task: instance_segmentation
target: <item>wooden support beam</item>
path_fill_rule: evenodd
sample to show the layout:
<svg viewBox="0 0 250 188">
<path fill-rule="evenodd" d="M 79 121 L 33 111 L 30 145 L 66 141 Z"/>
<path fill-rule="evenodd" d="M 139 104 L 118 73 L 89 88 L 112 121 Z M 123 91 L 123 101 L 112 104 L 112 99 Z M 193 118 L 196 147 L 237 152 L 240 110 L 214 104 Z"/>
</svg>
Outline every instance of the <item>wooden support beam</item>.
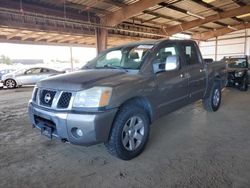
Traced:
<svg viewBox="0 0 250 188">
<path fill-rule="evenodd" d="M 233 2 L 240 6 L 246 6 L 247 4 L 242 1 L 237 0 L 233 0 Z"/>
<path fill-rule="evenodd" d="M 38 34 L 41 34 L 38 32 L 30 32 L 25 35 L 21 37 L 22 42 L 23 41 L 26 40 L 30 38 L 32 38 Z"/>
<path fill-rule="evenodd" d="M 124 3 L 118 1 L 108 0 L 102 0 L 102 2 L 109 4 L 114 5 L 118 7 L 123 7 L 124 5 Z"/>
<path fill-rule="evenodd" d="M 18 30 L 6 36 L 7 40 L 8 40 L 15 37 L 20 33 L 23 31 Z"/>
<path fill-rule="evenodd" d="M 250 23 L 246 23 L 248 24 L 241 24 L 235 25 L 230 28 L 226 27 L 212 31 L 211 31 L 200 33 L 195 34 L 191 37 L 195 40 L 207 40 L 211 38 L 217 37 L 233 32 L 237 31 L 231 28 L 233 28 L 234 28 L 238 30 L 247 29 L 245 28 L 250 28 Z"/>
<path fill-rule="evenodd" d="M 59 43 L 63 43 L 69 41 L 76 38 L 74 37 L 76 36 L 67 36 L 69 37 L 65 37 L 57 41 Z"/>
<path fill-rule="evenodd" d="M 134 17 L 133 19 L 132 17 L 132 20 L 142 23 L 148 23 L 154 25 L 154 27 L 159 27 L 157 28 L 164 27 L 168 27 L 169 25 L 164 24 L 152 21 L 148 20 L 146 20 L 139 18 Z"/>
<path fill-rule="evenodd" d="M 151 15 L 156 17 L 157 18 L 162 18 L 178 22 L 182 23 L 183 21 L 183 20 L 168 16 L 162 14 L 152 11 L 148 10 L 144 10 L 143 13 Z"/>
<path fill-rule="evenodd" d="M 143 12 L 143 13 L 148 14 L 154 16 L 155 16 L 155 17 L 148 20 L 145 20 L 145 22 L 151 21 L 158 18 L 163 18 L 177 22 L 181 23 L 186 22 L 182 19 L 179 19 L 172 17 L 161 14 L 153 11 L 146 10 L 144 11 Z M 212 28 L 204 26 L 200 26 L 201 28 L 208 29 L 206 30 L 212 29 Z M 164 26 L 167 27 L 169 26 Z M 217 24 L 219 24 L 218 22 Z"/>
<path fill-rule="evenodd" d="M 85 42 L 85 44 L 90 40 L 91 40 L 93 39 L 91 37 L 86 37 L 84 38 L 83 38 L 77 41 L 78 44 L 84 44 Z M 93 41 L 94 40 L 95 40 L 94 38 Z"/>
<path fill-rule="evenodd" d="M 107 48 L 107 43 L 108 31 L 107 29 L 97 28 L 96 29 L 95 33 L 96 37 L 96 44 L 97 54 L 99 54 L 99 53 Z"/>
<path fill-rule="evenodd" d="M 42 41 L 40 40 L 51 38 L 51 36 L 47 34 L 44 34 L 40 36 L 34 39 L 36 40 L 33 41 L 37 42 L 38 41 Z M 54 35 L 53 37 L 55 37 Z"/>
<path fill-rule="evenodd" d="M 75 36 L 75 38 L 68 41 L 66 42 L 72 43 L 76 43 L 84 37 L 85 36 Z"/>
<path fill-rule="evenodd" d="M 147 9 L 163 1 L 163 0 L 141 0 L 137 2 L 129 5 L 125 5 L 120 9 L 104 17 L 105 22 L 105 25 L 110 26 L 114 26 L 130 18 Z"/>
<path fill-rule="evenodd" d="M 178 12 L 188 15 L 187 12 L 188 11 L 179 7 L 177 7 L 173 5 L 175 3 L 170 4 L 163 2 L 161 3 L 159 3 L 159 5 L 166 8 L 171 9 Z M 175 21 L 182 23 L 186 21 L 180 19 L 172 18 L 174 22 Z M 217 23 L 215 24 L 222 26 L 225 26 L 225 24 L 221 22 L 217 21 L 213 23 Z M 198 0 L 194 0 L 192 1 L 199 3 L 199 4 L 201 3 L 202 5 L 202 1 Z M 222 12 L 222 10 L 218 11 L 218 9 L 215 10 L 218 12 Z M 199 26 L 199 27 L 203 28 L 202 27 L 204 28 L 204 26 Z"/>
<path fill-rule="evenodd" d="M 213 15 L 206 17 L 204 18 L 206 19 L 198 19 L 180 24 L 167 28 L 167 32 L 170 36 L 171 35 L 182 32 L 195 27 L 211 22 L 217 21 L 223 19 L 232 17 L 248 13 L 250 12 L 250 5 L 246 6 L 233 9 Z"/>
<path fill-rule="evenodd" d="M 55 37 L 56 36 L 54 36 L 46 40 L 48 42 L 56 41 L 61 39 L 65 37 L 64 35 L 59 35 Z"/>
</svg>

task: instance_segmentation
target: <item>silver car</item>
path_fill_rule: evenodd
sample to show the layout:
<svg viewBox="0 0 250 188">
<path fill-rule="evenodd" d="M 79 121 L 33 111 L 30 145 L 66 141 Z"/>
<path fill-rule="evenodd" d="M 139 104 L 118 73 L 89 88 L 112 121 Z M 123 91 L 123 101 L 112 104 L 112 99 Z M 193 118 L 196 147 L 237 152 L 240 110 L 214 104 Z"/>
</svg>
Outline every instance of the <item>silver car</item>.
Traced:
<svg viewBox="0 0 250 188">
<path fill-rule="evenodd" d="M 59 71 L 47 68 L 37 67 L 36 68 L 32 68 L 27 70 L 18 70 L 2 76 L 2 81 L 5 87 L 10 88 L 10 89 L 22 86 L 23 85 L 33 85 L 37 83 L 39 81 L 46 78 L 51 76 L 60 74 L 65 73 Z"/>
</svg>

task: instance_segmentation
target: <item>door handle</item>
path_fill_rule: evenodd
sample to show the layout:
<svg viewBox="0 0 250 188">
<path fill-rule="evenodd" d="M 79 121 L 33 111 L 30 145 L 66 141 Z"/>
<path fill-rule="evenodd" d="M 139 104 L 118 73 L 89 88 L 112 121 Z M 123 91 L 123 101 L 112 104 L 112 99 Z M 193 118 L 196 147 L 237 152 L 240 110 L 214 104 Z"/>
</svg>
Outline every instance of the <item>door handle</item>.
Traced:
<svg viewBox="0 0 250 188">
<path fill-rule="evenodd" d="M 206 70 L 204 69 L 200 69 L 200 72 L 204 72 Z"/>
<path fill-rule="evenodd" d="M 179 77 L 184 78 L 190 78 L 190 74 L 188 73 L 183 73 L 179 75 L 181 76 Z"/>
</svg>

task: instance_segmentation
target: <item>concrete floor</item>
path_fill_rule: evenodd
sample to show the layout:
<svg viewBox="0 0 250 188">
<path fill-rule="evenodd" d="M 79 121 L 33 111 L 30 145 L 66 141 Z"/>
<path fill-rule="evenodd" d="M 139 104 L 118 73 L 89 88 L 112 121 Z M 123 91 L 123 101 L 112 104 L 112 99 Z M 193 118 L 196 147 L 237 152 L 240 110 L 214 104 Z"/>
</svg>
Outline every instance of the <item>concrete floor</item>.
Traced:
<svg viewBox="0 0 250 188">
<path fill-rule="evenodd" d="M 223 93 L 223 99 L 221 109 L 215 113 L 206 113 L 199 102 L 181 109 L 160 119 L 153 125 L 149 142 L 144 152 L 138 157 L 131 161 L 121 161 L 109 155 L 102 144 L 86 148 L 49 140 L 40 134 L 38 130 L 32 129 L 27 116 L 27 102 L 31 95 L 32 88 L 21 88 L 14 90 L 0 90 L 0 187 L 82 187 L 144 187 L 246 187 L 250 187 L 250 92 L 241 92 L 235 89 L 226 89 Z"/>
</svg>

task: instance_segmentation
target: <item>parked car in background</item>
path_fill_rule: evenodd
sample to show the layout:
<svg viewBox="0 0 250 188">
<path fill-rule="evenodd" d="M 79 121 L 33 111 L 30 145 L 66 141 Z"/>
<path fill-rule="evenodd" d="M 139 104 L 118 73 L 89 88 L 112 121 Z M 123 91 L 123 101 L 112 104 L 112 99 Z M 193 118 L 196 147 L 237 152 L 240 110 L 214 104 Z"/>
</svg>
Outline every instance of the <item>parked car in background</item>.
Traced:
<svg viewBox="0 0 250 188">
<path fill-rule="evenodd" d="M 0 70 L 0 88 L 3 88 L 2 77 L 3 75 L 14 71 L 14 69 L 4 69 Z"/>
<path fill-rule="evenodd" d="M 19 70 L 6 74 L 2 76 L 2 81 L 3 85 L 10 89 L 22 86 L 23 85 L 34 85 L 39 81 L 46 78 L 51 76 L 61 74 L 65 72 L 54 70 L 54 69 L 39 67 L 35 67 L 37 68 L 33 68 L 26 70 L 25 69 Z"/>
<path fill-rule="evenodd" d="M 248 56 L 231 56 L 229 57 L 224 57 L 223 59 L 225 63 L 226 61 L 227 67 L 228 78 L 228 82 L 227 86 L 236 87 L 240 89 L 242 91 L 246 91 L 248 90 L 249 78 L 249 67 Z"/>
<path fill-rule="evenodd" d="M 16 71 L 13 69 L 4 69 L 0 70 L 0 80 L 2 80 L 2 76 L 11 72 Z"/>
<path fill-rule="evenodd" d="M 133 158 L 140 154 L 144 149 L 149 138 L 149 133 L 151 128 L 150 124 L 160 117 L 182 107 L 198 100 L 202 99 L 205 110 L 213 112 L 219 110 L 221 99 L 221 91 L 227 82 L 225 62 L 207 63 L 203 60 L 197 44 L 193 41 L 187 40 L 158 40 L 160 41 L 141 42 L 124 45 L 109 49 L 99 54 L 99 56 L 85 65 L 81 71 L 57 76 L 40 81 L 34 89 L 33 95 L 29 103 L 29 115 L 32 125 L 40 130 L 40 132 L 50 138 L 55 137 L 60 139 L 64 142 L 69 142 L 74 144 L 87 146 L 103 142 L 111 154 L 124 160 L 128 160 Z"/>
</svg>

